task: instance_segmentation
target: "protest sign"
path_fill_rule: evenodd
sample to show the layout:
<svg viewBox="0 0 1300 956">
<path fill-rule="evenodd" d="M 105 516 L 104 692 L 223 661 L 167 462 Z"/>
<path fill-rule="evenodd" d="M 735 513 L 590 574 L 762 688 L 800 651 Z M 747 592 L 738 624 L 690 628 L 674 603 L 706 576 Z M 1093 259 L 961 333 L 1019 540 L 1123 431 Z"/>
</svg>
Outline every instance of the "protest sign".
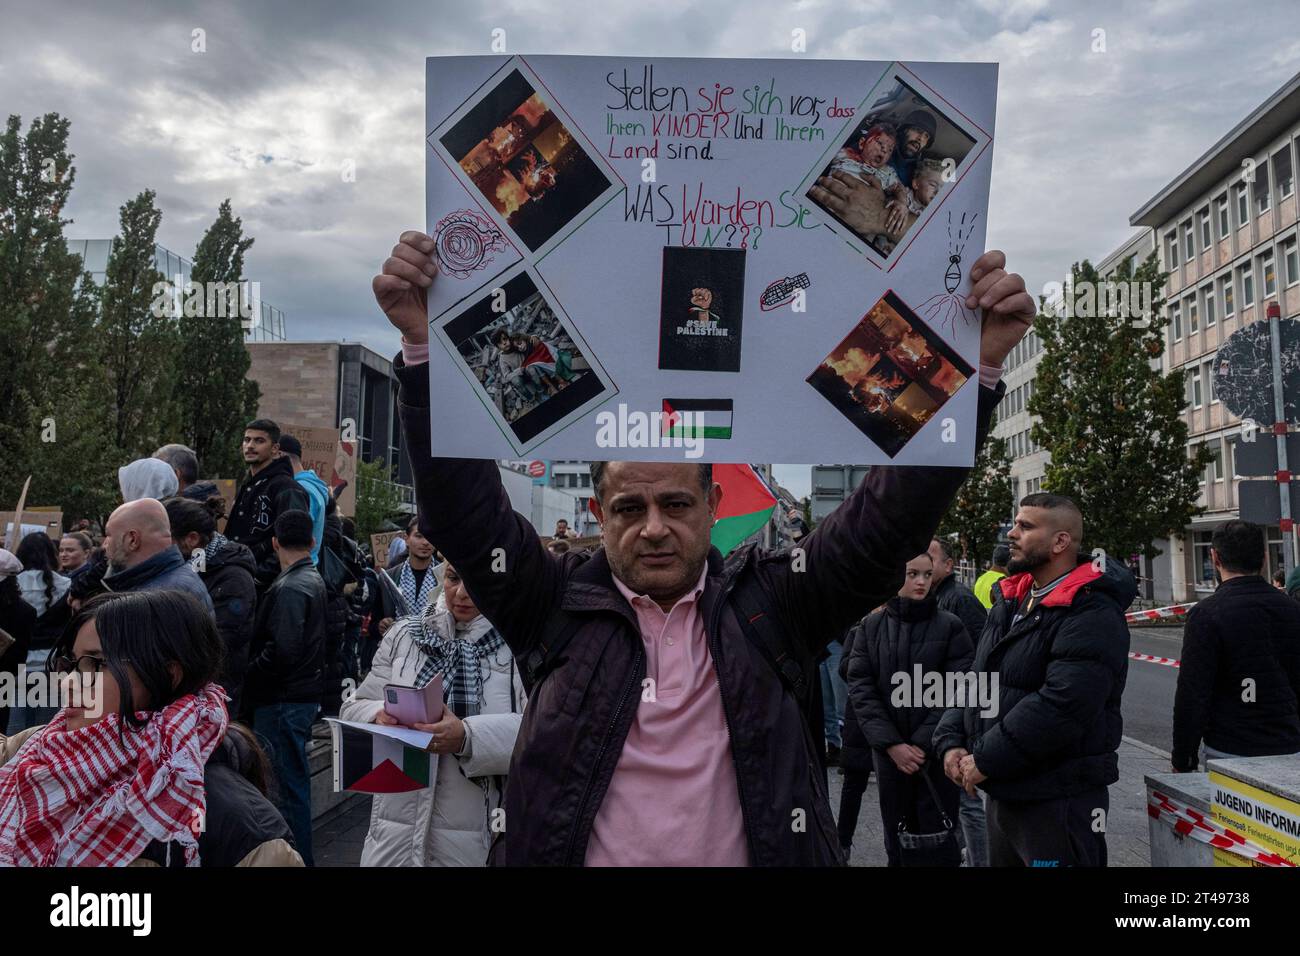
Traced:
<svg viewBox="0 0 1300 956">
<path fill-rule="evenodd" d="M 394 531 L 371 534 L 370 539 L 371 550 L 373 558 L 374 568 L 379 571 L 387 566 L 387 555 L 392 542 L 401 535 L 402 531 Z"/>
<path fill-rule="evenodd" d="M 60 508 L 48 508 L 26 507 L 22 513 L 21 528 L 14 541 L 15 547 L 22 537 L 33 532 L 42 532 L 57 542 L 62 536 L 63 515 Z M 12 511 L 0 512 L 0 528 L 8 530 L 12 529 L 17 513 Z"/>
<path fill-rule="evenodd" d="M 340 513 L 344 515 L 352 515 L 355 511 L 355 454 L 356 442 L 342 442 L 340 428 L 304 426 L 282 423 L 281 432 L 296 437 L 302 445 L 302 462 L 305 468 L 313 470 L 327 485 L 336 496 Z"/>
<path fill-rule="evenodd" d="M 441 271 L 429 298 L 435 455 L 506 458 L 970 464 L 973 460 L 980 316 L 964 306 L 969 266 L 983 252 L 997 78 L 996 64 L 535 56 L 430 57 L 427 62 L 426 215 Z"/>
</svg>

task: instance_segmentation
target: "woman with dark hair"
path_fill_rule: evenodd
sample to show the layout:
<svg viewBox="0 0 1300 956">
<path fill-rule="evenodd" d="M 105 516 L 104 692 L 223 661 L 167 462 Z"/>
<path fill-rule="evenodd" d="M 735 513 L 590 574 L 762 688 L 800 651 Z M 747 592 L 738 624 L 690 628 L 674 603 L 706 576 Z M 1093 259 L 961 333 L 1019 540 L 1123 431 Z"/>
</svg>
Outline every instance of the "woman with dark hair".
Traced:
<svg viewBox="0 0 1300 956">
<path fill-rule="evenodd" d="M 24 569 L 18 576 L 24 599 L 37 611 L 38 620 L 33 648 L 47 649 L 57 637 L 68 618 L 66 607 L 61 607 L 61 603 L 70 583 L 69 579 L 58 572 L 59 562 L 57 549 L 51 539 L 43 532 L 30 532 L 21 539 L 16 554 Z"/>
<path fill-rule="evenodd" d="M 71 579 L 87 567 L 91 554 L 94 549 L 94 544 L 89 535 L 83 532 L 75 531 L 65 533 L 60 540 L 58 547 L 59 570 Z"/>
<path fill-rule="evenodd" d="M 58 553 L 52 540 L 44 532 L 27 533 L 20 541 L 16 555 L 23 568 L 17 577 L 24 601 L 36 611 L 37 617 L 28 646 L 25 666 L 29 674 L 44 672 L 48 653 L 69 619 L 70 610 L 65 599 L 71 580 L 58 572 Z M 18 707 L 13 711 L 13 725 L 17 730 L 48 721 L 54 714 L 54 708 Z"/>
<path fill-rule="evenodd" d="M 23 567 L 12 553 L 0 547 L 0 633 L 0 674 L 6 674 L 16 680 L 19 666 L 25 663 L 37 616 L 35 610 L 23 599 L 17 578 Z M 9 719 L 9 706 L 0 705 L 0 735 L 6 732 Z"/>
<path fill-rule="evenodd" d="M 256 565 L 252 552 L 247 546 L 230 540 L 217 531 L 216 522 L 224 512 L 224 498 L 212 497 L 202 502 L 180 497 L 164 500 L 173 539 L 184 557 L 202 559 L 191 561 L 212 599 L 217 627 L 225 647 L 225 664 L 219 681 L 230 697 L 229 711 L 238 716 L 243 685 L 256 618 Z"/>
<path fill-rule="evenodd" d="M 372 670 L 339 712 L 343 720 L 393 725 L 399 722 L 384 709 L 387 684 L 421 688 L 441 678 L 445 708 L 437 723 L 414 725 L 415 729 L 433 734 L 427 750 L 439 756 L 427 787 L 405 793 L 376 794 L 372 801 L 371 820 L 360 862 L 362 866 L 486 866 L 495 811 L 500 808 L 506 775 L 525 707 L 525 693 L 514 659 L 500 634 L 478 610 L 455 569 L 444 562 L 438 571 L 444 580 L 438 598 L 419 615 L 403 617 L 389 627 L 374 658 Z"/>
<path fill-rule="evenodd" d="M 174 590 L 103 594 L 85 603 L 56 644 L 54 659 L 68 701 L 49 724 L 0 740 L 0 866 L 91 865 L 302 865 L 291 847 L 289 829 L 252 780 L 259 768 L 247 730 L 229 730 L 223 691 L 213 682 L 221 667 L 222 645 L 211 618 L 193 597 Z"/>
</svg>

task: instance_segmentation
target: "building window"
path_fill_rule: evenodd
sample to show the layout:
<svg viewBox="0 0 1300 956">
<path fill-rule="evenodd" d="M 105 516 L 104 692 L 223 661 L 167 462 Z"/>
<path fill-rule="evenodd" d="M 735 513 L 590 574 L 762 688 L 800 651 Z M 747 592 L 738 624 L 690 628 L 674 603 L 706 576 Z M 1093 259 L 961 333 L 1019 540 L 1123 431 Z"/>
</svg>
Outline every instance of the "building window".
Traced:
<svg viewBox="0 0 1300 956">
<path fill-rule="evenodd" d="M 1267 212 L 1271 206 L 1271 196 L 1269 182 L 1268 162 L 1265 160 L 1257 165 L 1255 170 L 1254 189 L 1255 204 L 1257 215 Z"/>
<path fill-rule="evenodd" d="M 1221 281 L 1221 286 L 1224 304 L 1224 314 L 1225 318 L 1230 317 L 1234 314 L 1234 288 L 1231 273 L 1227 273 Z"/>
<path fill-rule="evenodd" d="M 1187 300 L 1188 330 L 1189 335 L 1199 332 L 1199 315 L 1196 297 L 1194 295 Z"/>
<path fill-rule="evenodd" d="M 1202 377 L 1200 367 L 1196 367 L 1191 373 L 1190 377 L 1191 383 L 1192 405 L 1193 409 L 1198 409 L 1203 406 L 1202 393 Z"/>
<path fill-rule="evenodd" d="M 1194 256 L 1193 229 L 1192 223 L 1189 221 L 1184 224 L 1183 234 L 1184 244 L 1184 260 L 1190 263 Z"/>
<path fill-rule="evenodd" d="M 1290 143 L 1273 155 L 1274 171 L 1278 186 L 1279 198 L 1287 198 L 1294 192 Z"/>
<path fill-rule="evenodd" d="M 1240 228 L 1246 225 L 1249 221 L 1249 212 L 1248 191 L 1246 185 L 1242 185 L 1237 187 L 1237 217 L 1238 215 L 1237 227 Z"/>
<path fill-rule="evenodd" d="M 1261 260 L 1264 284 L 1265 298 L 1275 297 L 1277 290 L 1277 280 L 1275 266 L 1275 261 L 1273 253 L 1269 252 L 1264 255 Z"/>
<path fill-rule="evenodd" d="M 1236 466 L 1237 458 L 1236 452 L 1237 448 L 1237 439 L 1233 437 L 1228 437 L 1225 442 L 1226 446 L 1226 473 L 1230 475 L 1234 480 L 1242 477 L 1237 474 Z"/>
<path fill-rule="evenodd" d="M 1193 532 L 1193 560 L 1194 564 L 1193 573 L 1195 587 L 1202 590 L 1213 589 L 1215 585 L 1214 571 L 1210 553 L 1210 544 L 1212 537 L 1212 532 Z"/>
<path fill-rule="evenodd" d="M 1168 264 L 1171 269 L 1177 267 L 1179 263 L 1178 254 L 1178 248 L 1176 234 L 1172 232 L 1166 235 L 1167 254 Z"/>
<path fill-rule="evenodd" d="M 1215 292 L 1213 283 L 1204 287 L 1205 307 L 1205 324 L 1207 328 L 1214 326 L 1216 322 L 1216 309 Z"/>
<path fill-rule="evenodd" d="M 1205 388 L 1208 393 L 1212 403 L 1217 403 L 1219 400 L 1214 385 L 1214 381 L 1213 362 L 1207 360 L 1203 365 L 1203 380 L 1205 384 Z"/>
<path fill-rule="evenodd" d="M 1286 278 L 1288 287 L 1300 282 L 1300 260 L 1297 256 L 1297 240 L 1293 238 L 1283 245 L 1283 253 L 1286 266 Z"/>
<path fill-rule="evenodd" d="M 1208 209 L 1201 212 L 1200 216 L 1201 238 L 1202 250 L 1208 250 L 1211 243 L 1211 236 L 1210 215 Z"/>
<path fill-rule="evenodd" d="M 1221 239 L 1225 238 L 1229 235 L 1230 229 L 1229 202 L 1226 196 L 1218 201 L 1219 237 Z"/>
<path fill-rule="evenodd" d="M 1224 476 L 1222 454 L 1222 450 L 1220 442 L 1216 440 L 1210 443 L 1210 447 L 1212 458 L 1208 467 L 1212 481 L 1217 482 L 1223 482 Z"/>
<path fill-rule="evenodd" d="M 1170 316 L 1171 340 L 1175 342 L 1182 340 L 1182 324 L 1180 303 L 1173 303 L 1170 307 Z"/>
<path fill-rule="evenodd" d="M 1251 267 L 1248 265 L 1240 267 L 1239 271 L 1243 296 L 1243 308 L 1250 308 L 1254 303 L 1253 276 Z"/>
</svg>

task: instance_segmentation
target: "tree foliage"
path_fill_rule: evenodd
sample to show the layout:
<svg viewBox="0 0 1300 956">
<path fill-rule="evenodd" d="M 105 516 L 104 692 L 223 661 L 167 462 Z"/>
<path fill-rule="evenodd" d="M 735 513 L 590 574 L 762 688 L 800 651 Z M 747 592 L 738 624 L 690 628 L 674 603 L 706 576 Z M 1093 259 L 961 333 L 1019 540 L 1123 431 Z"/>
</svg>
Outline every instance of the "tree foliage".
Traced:
<svg viewBox="0 0 1300 956">
<path fill-rule="evenodd" d="M 244 284 L 244 254 L 255 240 L 242 234 L 242 220 L 233 216 L 229 199 L 221 203 L 217 217 L 197 246 L 190 278 L 198 290 L 186 296 L 187 304 L 178 320 L 179 347 L 175 395 L 183 441 L 195 451 L 205 475 L 237 474 L 244 468 L 239 445 L 246 422 L 256 417 L 260 390 L 257 383 L 246 378 L 251 360 L 244 343 L 245 319 L 242 314 L 261 304 L 249 301 Z M 223 288 L 234 292 L 230 299 L 216 291 Z M 200 310 L 187 305 L 196 300 L 203 304 Z"/>
<path fill-rule="evenodd" d="M 999 537 L 1000 529 L 1010 518 L 1014 504 L 1010 478 L 1010 461 L 1004 439 L 990 437 L 979 450 L 971 472 L 961 487 L 939 527 L 939 535 L 957 534 L 966 557 L 977 563 L 987 561 Z"/>
<path fill-rule="evenodd" d="M 1186 405 L 1183 370 L 1162 374 L 1158 362 L 1164 351 L 1163 289 L 1168 274 L 1160 272 L 1154 252 L 1133 272 L 1126 261 L 1120 268 L 1115 281 L 1151 283 L 1151 312 L 1140 318 L 1110 313 L 1099 316 L 1068 314 L 1074 311 L 1043 307 L 1034 324 L 1044 348 L 1028 410 L 1040 419 L 1032 428 L 1032 439 L 1052 454 L 1044 476 L 1043 488 L 1072 498 L 1083 511 L 1086 549 L 1100 548 L 1123 561 L 1136 553 L 1152 559 L 1160 553 L 1153 541 L 1182 531 L 1198 512 L 1199 479 L 1211 458 L 1203 445 L 1190 457 L 1187 449 L 1188 427 L 1181 417 Z M 1099 287 L 1103 279 L 1087 260 L 1072 267 L 1072 283 L 1075 290 Z"/>
</svg>

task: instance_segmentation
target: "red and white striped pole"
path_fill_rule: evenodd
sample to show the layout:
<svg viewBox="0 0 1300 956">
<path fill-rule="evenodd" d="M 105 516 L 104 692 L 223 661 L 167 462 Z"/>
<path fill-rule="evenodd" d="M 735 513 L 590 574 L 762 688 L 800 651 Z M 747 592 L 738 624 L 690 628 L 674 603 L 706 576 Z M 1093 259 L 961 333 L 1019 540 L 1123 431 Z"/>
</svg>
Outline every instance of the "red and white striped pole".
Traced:
<svg viewBox="0 0 1300 956">
<path fill-rule="evenodd" d="M 1281 313 L 1279 304 L 1275 301 L 1268 305 L 1266 314 L 1269 324 L 1274 410 L 1274 432 L 1277 451 L 1277 466 L 1276 479 L 1278 483 L 1280 510 L 1280 528 L 1283 539 L 1283 559 L 1285 572 L 1288 578 L 1295 567 L 1296 561 L 1294 550 L 1295 538 L 1290 495 L 1290 473 L 1287 451 L 1287 440 L 1288 426 L 1286 418 L 1281 367 L 1280 325 Z"/>
</svg>

